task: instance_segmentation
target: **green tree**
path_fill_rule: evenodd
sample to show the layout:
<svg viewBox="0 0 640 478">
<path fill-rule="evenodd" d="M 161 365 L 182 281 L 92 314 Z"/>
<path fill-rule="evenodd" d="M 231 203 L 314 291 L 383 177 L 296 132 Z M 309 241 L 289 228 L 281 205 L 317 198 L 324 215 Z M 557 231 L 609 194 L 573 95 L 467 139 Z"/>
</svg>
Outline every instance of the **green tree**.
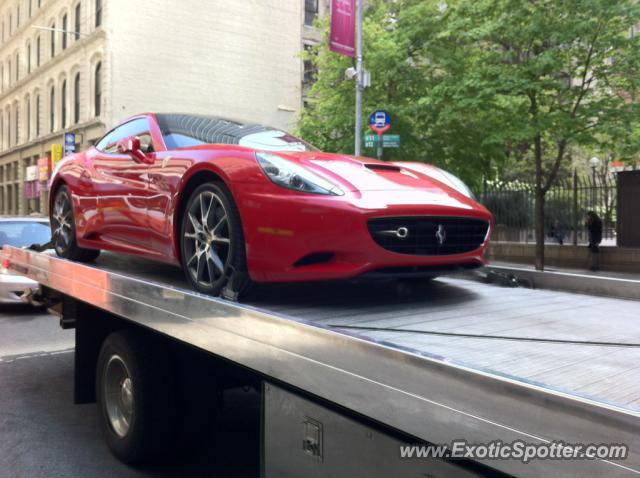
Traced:
<svg viewBox="0 0 640 478">
<path fill-rule="evenodd" d="M 546 194 L 568 161 L 570 148 L 579 146 L 615 152 L 622 157 L 631 158 L 638 153 L 640 62 L 640 37 L 629 38 L 629 29 L 640 22 L 640 3 L 634 0 L 452 0 L 445 5 L 438 0 L 403 0 L 388 2 L 375 1 L 367 13 L 365 29 L 365 61 L 372 74 L 374 86 L 365 92 L 365 112 L 383 106 L 394 115 L 404 142 L 400 153 L 404 158 L 431 162 L 451 169 L 473 184 L 483 176 L 490 177 L 508 170 L 515 160 L 531 162 L 535 181 L 536 267 L 544 268 L 544 206 Z M 300 132 L 325 149 L 352 152 L 354 84 L 343 79 L 343 72 L 351 63 L 351 59 L 331 54 L 323 43 L 315 52 L 319 75 L 311 94 L 314 99 L 301 117 Z"/>
</svg>

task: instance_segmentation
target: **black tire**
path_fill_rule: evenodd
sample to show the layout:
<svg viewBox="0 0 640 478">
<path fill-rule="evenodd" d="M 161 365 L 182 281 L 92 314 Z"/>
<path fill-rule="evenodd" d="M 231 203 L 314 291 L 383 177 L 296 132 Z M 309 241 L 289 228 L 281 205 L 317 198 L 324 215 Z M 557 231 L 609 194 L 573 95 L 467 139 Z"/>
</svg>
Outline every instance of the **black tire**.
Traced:
<svg viewBox="0 0 640 478">
<path fill-rule="evenodd" d="M 96 390 L 101 426 L 110 450 L 120 460 L 125 463 L 139 463 L 161 456 L 171 448 L 176 427 L 176 383 L 173 364 L 165 349 L 156 344 L 154 339 L 139 332 L 127 330 L 113 333 L 106 338 L 102 346 L 97 363 Z M 119 403 L 122 409 L 123 393 L 118 397 L 109 398 L 108 389 L 113 391 L 118 382 L 113 369 L 121 363 L 125 366 L 125 375 L 129 377 L 131 413 L 126 426 L 110 417 L 114 417 L 114 402 Z M 125 377 L 119 387 L 124 387 Z"/>
<path fill-rule="evenodd" d="M 83 262 L 90 262 L 96 259 L 100 254 L 100 250 L 84 249 L 77 246 L 75 223 L 71 198 L 69 191 L 66 185 L 62 185 L 56 192 L 50 219 L 52 235 L 52 240 L 57 256 L 74 261 Z"/>
<path fill-rule="evenodd" d="M 180 243 L 183 270 L 188 281 L 195 290 L 210 295 L 219 295 L 225 287 L 230 287 L 237 293 L 244 291 L 249 286 L 250 282 L 247 272 L 245 243 L 240 215 L 231 194 L 223 183 L 211 182 L 199 186 L 191 195 L 181 218 Z M 201 216 L 195 217 L 199 211 Z M 226 217 L 226 223 L 222 220 Z"/>
</svg>

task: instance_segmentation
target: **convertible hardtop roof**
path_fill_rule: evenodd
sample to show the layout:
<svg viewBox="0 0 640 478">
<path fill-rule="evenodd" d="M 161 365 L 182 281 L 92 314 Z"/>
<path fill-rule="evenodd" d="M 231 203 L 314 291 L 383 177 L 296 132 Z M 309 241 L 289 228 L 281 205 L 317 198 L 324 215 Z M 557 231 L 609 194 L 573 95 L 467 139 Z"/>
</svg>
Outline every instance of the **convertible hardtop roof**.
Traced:
<svg viewBox="0 0 640 478">
<path fill-rule="evenodd" d="M 159 125 L 163 135 L 172 134 L 180 134 L 192 137 L 209 144 L 238 144 L 241 138 L 250 134 L 254 134 L 273 129 L 262 125 L 256 124 L 243 123 L 238 121 L 205 115 L 166 113 L 156 113 L 155 116 Z"/>
</svg>

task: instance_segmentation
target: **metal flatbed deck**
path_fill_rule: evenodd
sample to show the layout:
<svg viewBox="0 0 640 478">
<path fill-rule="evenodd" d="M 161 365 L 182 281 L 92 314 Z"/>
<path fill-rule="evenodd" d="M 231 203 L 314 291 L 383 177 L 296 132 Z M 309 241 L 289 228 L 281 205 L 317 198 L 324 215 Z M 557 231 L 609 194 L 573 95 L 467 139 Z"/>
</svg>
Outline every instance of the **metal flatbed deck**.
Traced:
<svg viewBox="0 0 640 478">
<path fill-rule="evenodd" d="M 6 248 L 13 263 L 27 275 L 59 291 L 233 361 L 415 437 L 440 444 L 463 437 L 471 443 L 522 440 L 533 443 L 563 439 L 565 443 L 624 443 L 630 447 L 630 455 L 623 463 L 598 460 L 572 461 L 490 461 L 487 465 L 518 476 L 629 476 L 640 471 L 640 302 L 538 290 L 501 288 L 456 278 L 442 278 L 424 286 L 404 288 L 391 283 L 355 283 L 258 286 L 241 305 L 188 291 L 179 269 L 129 257 L 106 254 L 93 265 L 73 264 L 42 254 Z"/>
</svg>

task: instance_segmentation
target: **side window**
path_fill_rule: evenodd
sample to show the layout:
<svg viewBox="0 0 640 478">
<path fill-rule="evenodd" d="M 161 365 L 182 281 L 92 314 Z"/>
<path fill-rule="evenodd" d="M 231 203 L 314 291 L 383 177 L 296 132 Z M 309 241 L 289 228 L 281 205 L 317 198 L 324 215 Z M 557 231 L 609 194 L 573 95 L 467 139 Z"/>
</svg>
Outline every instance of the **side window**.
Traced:
<svg viewBox="0 0 640 478">
<path fill-rule="evenodd" d="M 97 143 L 96 147 L 99 151 L 110 154 L 117 154 L 117 145 L 120 140 L 132 136 L 138 136 L 140 140 L 142 152 L 149 153 L 154 151 L 152 139 L 149 129 L 148 119 L 144 118 L 139 118 L 126 123 L 118 127 L 107 134 Z"/>
</svg>

